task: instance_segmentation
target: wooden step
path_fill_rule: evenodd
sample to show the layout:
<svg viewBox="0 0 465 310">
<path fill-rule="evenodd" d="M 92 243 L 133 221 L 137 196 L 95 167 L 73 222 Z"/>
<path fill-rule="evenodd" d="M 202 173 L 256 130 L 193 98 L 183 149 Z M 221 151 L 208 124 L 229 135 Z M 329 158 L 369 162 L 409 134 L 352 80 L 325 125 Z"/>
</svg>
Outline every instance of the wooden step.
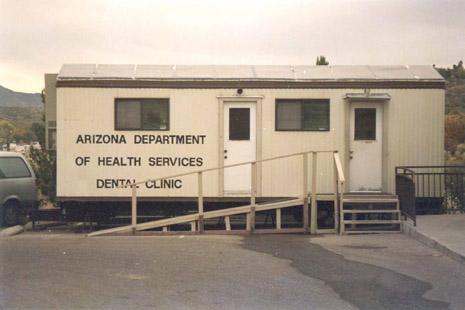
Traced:
<svg viewBox="0 0 465 310">
<path fill-rule="evenodd" d="M 343 232 L 346 234 L 373 234 L 377 233 L 381 234 L 394 233 L 399 233 L 401 232 L 400 229 L 398 230 L 347 230 Z"/>
<path fill-rule="evenodd" d="M 354 214 L 355 213 L 361 213 L 365 214 L 374 213 L 400 213 L 400 210 L 394 209 L 388 209 L 390 210 L 382 209 L 378 210 L 374 209 L 366 210 L 359 210 L 347 209 L 342 211 L 344 213 L 350 214 L 350 213 Z"/>
<path fill-rule="evenodd" d="M 394 194 L 384 193 L 363 193 L 351 192 L 347 192 L 349 193 L 344 193 L 344 197 L 351 198 L 371 198 L 375 199 L 380 198 L 398 198 L 398 196 Z"/>
<path fill-rule="evenodd" d="M 401 222 L 401 220 L 344 220 L 344 224 L 384 224 L 400 224 Z"/>
<path fill-rule="evenodd" d="M 343 203 L 361 203 L 366 204 L 373 203 L 371 204 L 390 203 L 398 203 L 398 199 L 396 198 L 370 198 L 366 197 L 368 198 L 343 198 Z"/>
</svg>

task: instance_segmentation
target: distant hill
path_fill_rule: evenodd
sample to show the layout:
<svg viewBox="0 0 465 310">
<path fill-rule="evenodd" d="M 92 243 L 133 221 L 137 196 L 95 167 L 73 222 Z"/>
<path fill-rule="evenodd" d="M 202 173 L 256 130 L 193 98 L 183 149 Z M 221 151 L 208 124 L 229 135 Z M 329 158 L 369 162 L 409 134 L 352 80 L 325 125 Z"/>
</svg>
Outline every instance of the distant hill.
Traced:
<svg viewBox="0 0 465 310">
<path fill-rule="evenodd" d="M 30 93 L 16 92 L 4 87 L 0 86 L 0 119 L 6 119 L 13 123 L 17 129 L 14 140 L 17 141 L 30 142 L 31 139 L 35 139 L 30 128 L 33 123 L 43 123 L 43 113 L 44 109 L 41 98 L 41 94 L 37 93 Z"/>
<path fill-rule="evenodd" d="M 0 86 L 0 107 L 31 107 L 40 108 L 42 107 L 41 96 L 39 93 L 30 93 L 16 92 L 7 88 Z"/>
<path fill-rule="evenodd" d="M 34 107 L 30 106 L 24 107 L 6 107 L 0 106 L 0 119 L 4 119 L 8 120 L 14 124 L 17 128 L 25 130 L 29 130 L 33 122 L 39 122 L 39 123 L 43 122 L 43 109 L 40 107 Z"/>
</svg>

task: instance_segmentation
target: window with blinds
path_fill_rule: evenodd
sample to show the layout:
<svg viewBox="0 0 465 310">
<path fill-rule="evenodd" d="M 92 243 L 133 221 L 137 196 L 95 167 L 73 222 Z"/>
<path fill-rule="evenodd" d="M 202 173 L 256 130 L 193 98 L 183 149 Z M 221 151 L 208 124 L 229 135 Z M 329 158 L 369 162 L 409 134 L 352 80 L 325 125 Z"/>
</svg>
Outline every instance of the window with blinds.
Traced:
<svg viewBox="0 0 465 310">
<path fill-rule="evenodd" d="M 169 130 L 169 99 L 115 99 L 115 130 Z"/>
<path fill-rule="evenodd" d="M 276 99 L 276 109 L 275 126 L 277 131 L 329 131 L 329 99 Z"/>
</svg>

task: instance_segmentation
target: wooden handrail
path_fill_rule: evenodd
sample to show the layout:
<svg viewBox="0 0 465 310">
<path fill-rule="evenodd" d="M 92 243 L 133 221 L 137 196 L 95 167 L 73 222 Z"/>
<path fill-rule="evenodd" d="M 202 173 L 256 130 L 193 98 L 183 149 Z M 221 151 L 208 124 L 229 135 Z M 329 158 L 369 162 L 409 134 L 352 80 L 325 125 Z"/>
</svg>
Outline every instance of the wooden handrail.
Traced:
<svg viewBox="0 0 465 310">
<path fill-rule="evenodd" d="M 176 178 L 189 175 L 217 170 L 245 165 L 256 163 L 264 162 L 296 156 L 312 153 L 333 153 L 336 151 L 329 151 L 326 150 L 322 151 L 308 151 L 295 153 L 258 160 L 243 162 L 235 164 L 228 165 L 202 169 L 188 172 L 161 177 L 156 178 L 152 179 L 148 179 L 143 181 L 136 182 L 119 187 L 120 188 L 127 188 L 131 187 L 148 182 L 152 182 L 169 179 Z"/>
<path fill-rule="evenodd" d="M 334 160 L 337 173 L 337 175 L 339 182 L 344 183 L 345 183 L 345 178 L 339 154 L 338 152 L 334 152 Z"/>
<path fill-rule="evenodd" d="M 333 155 L 334 161 L 335 186 L 335 195 L 334 199 L 335 213 L 335 222 L 336 230 L 339 226 L 339 233 L 342 234 L 344 230 L 344 215 L 343 210 L 344 188 L 345 178 L 339 154 L 336 150 Z"/>
<path fill-rule="evenodd" d="M 118 188 L 126 188 L 130 187 L 132 191 L 131 208 L 131 227 L 134 234 L 138 226 L 137 219 L 137 185 L 145 183 L 185 176 L 195 174 L 197 174 L 198 194 L 198 213 L 192 224 L 193 226 L 197 220 L 198 224 L 198 231 L 203 233 L 204 216 L 203 203 L 203 173 L 205 172 L 246 165 L 251 165 L 251 193 L 250 210 L 247 214 L 247 230 L 253 232 L 255 227 L 255 216 L 257 185 L 257 163 L 298 156 L 302 156 L 303 160 L 303 194 L 302 198 L 303 206 L 303 219 L 304 232 L 308 232 L 308 154 L 312 153 L 312 179 L 311 202 L 311 221 L 310 230 L 312 234 L 316 233 L 317 229 L 317 153 L 333 153 L 336 177 L 335 198 L 335 218 L 337 218 L 337 213 L 340 208 L 340 202 L 342 201 L 343 187 L 345 180 L 340 159 L 337 151 L 304 151 L 290 154 L 234 164 L 223 166 L 198 170 L 150 179 L 143 181 L 135 182 Z M 277 218 L 280 217 L 280 211 L 277 207 Z M 277 223 L 277 228 L 281 225 Z M 224 221 L 229 221 L 229 218 Z"/>
</svg>

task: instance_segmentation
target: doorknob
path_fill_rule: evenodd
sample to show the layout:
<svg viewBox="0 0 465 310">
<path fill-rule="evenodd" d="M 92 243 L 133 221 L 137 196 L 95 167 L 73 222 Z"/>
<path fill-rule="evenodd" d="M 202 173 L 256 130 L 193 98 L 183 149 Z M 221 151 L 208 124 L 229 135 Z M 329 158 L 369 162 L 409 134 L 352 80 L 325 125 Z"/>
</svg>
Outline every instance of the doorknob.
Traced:
<svg viewBox="0 0 465 310">
<path fill-rule="evenodd" d="M 224 151 L 225 155 L 227 152 L 226 148 Z"/>
<path fill-rule="evenodd" d="M 227 159 L 227 155 L 226 156 L 225 154 L 224 159 Z"/>
<path fill-rule="evenodd" d="M 350 150 L 349 155 L 350 153 L 349 158 L 349 159 L 353 159 L 353 155 L 354 151 Z"/>
</svg>

